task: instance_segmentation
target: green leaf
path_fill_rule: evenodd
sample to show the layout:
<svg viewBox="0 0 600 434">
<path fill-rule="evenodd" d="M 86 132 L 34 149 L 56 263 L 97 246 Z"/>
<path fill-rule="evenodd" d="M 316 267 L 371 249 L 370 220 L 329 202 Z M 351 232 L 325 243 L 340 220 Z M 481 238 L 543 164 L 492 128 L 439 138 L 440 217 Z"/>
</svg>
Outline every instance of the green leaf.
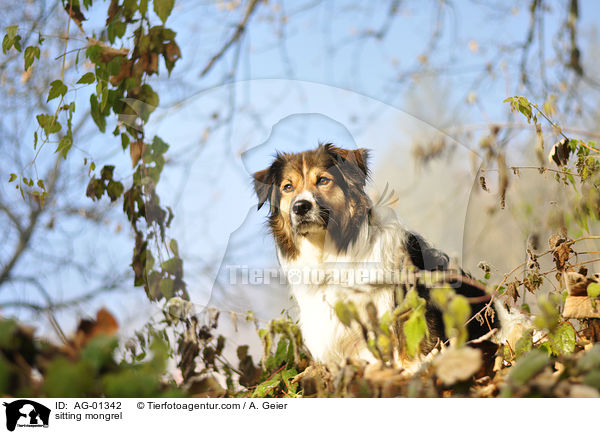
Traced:
<svg viewBox="0 0 600 434">
<path fill-rule="evenodd" d="M 340 300 L 335 303 L 334 308 L 335 314 L 342 324 L 348 327 L 350 326 L 352 319 L 352 315 L 345 302 Z"/>
<path fill-rule="evenodd" d="M 2 42 L 2 46 L 3 54 L 6 54 L 12 45 L 12 40 L 7 36 L 9 35 L 5 35 Z"/>
<path fill-rule="evenodd" d="M 412 312 L 409 318 L 405 323 L 403 329 L 406 340 L 406 347 L 407 353 L 411 358 L 417 355 L 419 351 L 421 341 L 424 339 L 427 333 L 427 326 L 423 310 L 417 309 Z"/>
<path fill-rule="evenodd" d="M 539 345 L 537 349 L 541 351 L 548 356 L 552 356 L 554 354 L 549 341 L 546 341 Z"/>
<path fill-rule="evenodd" d="M 148 0 L 140 0 L 138 9 L 141 16 L 144 17 L 147 12 Z"/>
<path fill-rule="evenodd" d="M 438 307 L 443 310 L 446 309 L 449 299 L 453 296 L 453 292 L 450 288 L 446 287 L 440 288 L 433 288 L 430 293 L 431 298 Z"/>
<path fill-rule="evenodd" d="M 583 380 L 586 385 L 593 387 L 599 390 L 600 392 L 600 372 L 598 371 L 591 371 L 585 375 Z"/>
<path fill-rule="evenodd" d="M 225 345 L 225 337 L 221 335 L 219 335 L 217 339 L 217 344 L 215 349 L 217 354 L 217 355 L 221 355 Z"/>
<path fill-rule="evenodd" d="M 113 374 L 106 375 L 103 379 L 104 390 L 107 397 L 123 398 L 132 397 L 140 398 L 157 396 L 160 385 L 160 379 L 158 376 L 138 370 L 130 369 Z"/>
<path fill-rule="evenodd" d="M 10 319 L 0 319 L 0 348 L 8 350 L 14 349 L 18 347 L 18 341 L 16 337 L 18 330 L 18 324 L 14 320 Z"/>
<path fill-rule="evenodd" d="M 386 311 L 380 319 L 379 322 L 379 329 L 387 336 L 389 336 L 390 332 L 390 328 L 392 324 L 392 314 L 390 311 Z"/>
<path fill-rule="evenodd" d="M 121 145 L 124 151 L 127 147 L 128 147 L 130 142 L 129 140 L 129 136 L 125 133 L 121 133 Z"/>
<path fill-rule="evenodd" d="M 418 295 L 417 291 L 413 289 L 411 289 L 411 290 L 407 292 L 406 297 L 404 302 L 412 309 L 416 309 L 422 306 L 424 306 L 424 300 L 420 297 Z"/>
<path fill-rule="evenodd" d="M 156 136 L 154 136 L 152 144 L 152 148 L 155 154 L 159 155 L 163 154 L 169 149 L 169 145 L 163 141 L 160 137 Z"/>
<path fill-rule="evenodd" d="M 92 62 L 97 65 L 101 64 L 100 54 L 103 52 L 103 48 L 99 45 L 95 44 L 96 45 L 89 45 L 87 49 L 86 50 L 86 57 Z"/>
<path fill-rule="evenodd" d="M 37 46 L 29 46 L 25 49 L 24 56 L 24 68 L 26 72 L 31 66 L 36 58 L 39 59 L 40 57 L 40 48 Z"/>
<path fill-rule="evenodd" d="M 550 361 L 549 357 L 544 353 L 538 350 L 533 350 L 522 357 L 511 370 L 508 378 L 517 385 L 523 385 L 543 369 Z"/>
<path fill-rule="evenodd" d="M 582 358 L 581 357 L 577 363 L 577 368 L 583 371 L 600 370 L 600 345 L 595 344 L 591 349 L 584 354 Z"/>
<path fill-rule="evenodd" d="M 572 326 L 568 323 L 562 323 L 549 337 L 550 339 L 552 352 L 557 355 L 564 355 L 572 353 L 575 349 L 576 337 L 575 331 Z"/>
<path fill-rule="evenodd" d="M 529 353 L 533 348 L 533 343 L 532 334 L 530 331 L 526 331 L 520 339 L 516 342 L 515 347 L 515 358 L 520 358 L 524 354 Z"/>
<path fill-rule="evenodd" d="M 161 266 L 162 270 L 172 275 L 176 275 L 177 274 L 181 271 L 182 267 L 182 261 L 180 258 L 174 257 L 162 263 Z"/>
<path fill-rule="evenodd" d="M 159 290 L 161 293 L 167 300 L 173 297 L 174 294 L 173 289 L 174 285 L 174 281 L 172 279 L 168 278 L 164 278 L 160 280 L 159 286 Z"/>
<path fill-rule="evenodd" d="M 595 298 L 600 297 L 600 283 L 592 283 L 588 285 L 587 289 L 587 293 L 589 297 Z"/>
<path fill-rule="evenodd" d="M 105 188 L 104 183 L 100 180 L 95 178 L 91 178 L 88 184 L 86 191 L 86 196 L 92 198 L 93 200 L 97 200 L 101 198 L 104 192 Z"/>
<path fill-rule="evenodd" d="M 174 5 L 174 0 L 154 0 L 153 5 L 154 3 L 154 10 L 159 17 L 164 24 L 171 13 Z"/>
<path fill-rule="evenodd" d="M 106 367 L 114 362 L 113 354 L 118 345 L 118 340 L 115 336 L 111 336 L 104 334 L 102 334 L 95 337 L 88 343 L 86 345 L 81 352 L 80 356 L 81 360 L 87 361 L 96 371 L 100 371 L 102 367 Z"/>
<path fill-rule="evenodd" d="M 465 322 L 469 319 L 471 311 L 470 305 L 468 301 L 465 297 L 460 295 L 456 295 L 452 300 L 449 305 L 449 309 L 455 317 L 456 323 Z"/>
<path fill-rule="evenodd" d="M 20 43 L 21 37 L 17 34 L 18 26 L 10 26 L 6 28 L 7 32 L 3 39 L 2 44 L 2 48 L 4 55 L 14 46 L 17 51 L 21 52 L 21 47 Z"/>
<path fill-rule="evenodd" d="M 171 239 L 170 244 L 170 248 L 173 253 L 175 256 L 179 256 L 178 244 L 176 240 L 175 239 Z"/>
<path fill-rule="evenodd" d="M 106 165 L 102 167 L 101 172 L 101 178 L 104 180 L 113 180 L 115 166 L 113 165 Z"/>
<path fill-rule="evenodd" d="M 92 94 L 90 97 L 90 104 L 91 116 L 101 132 L 104 133 L 106 128 L 106 118 L 101 112 L 96 95 Z"/>
<path fill-rule="evenodd" d="M 297 391 L 298 384 L 291 384 L 289 380 L 298 374 L 297 369 L 293 367 L 291 368 L 286 370 L 282 372 L 282 379 L 289 392 L 294 393 L 298 392 Z"/>
<path fill-rule="evenodd" d="M 89 72 L 85 74 L 77 81 L 76 85 L 77 84 L 90 84 L 94 82 L 95 80 L 95 75 L 93 72 Z"/>
<path fill-rule="evenodd" d="M 57 120 L 57 116 L 42 114 L 38 114 L 36 118 L 40 126 L 48 136 L 53 133 L 55 133 L 61 130 L 62 126 Z"/>
<path fill-rule="evenodd" d="M 391 342 L 390 338 L 384 334 L 380 334 L 377 338 L 377 345 L 381 350 L 384 354 L 388 354 L 392 352 Z"/>
<path fill-rule="evenodd" d="M 111 202 L 113 202 L 119 198 L 122 194 L 124 190 L 124 187 L 122 183 L 118 181 L 111 180 L 108 184 L 106 188 L 107 193 L 110 198 Z"/>
<path fill-rule="evenodd" d="M 123 3 L 123 14 L 127 19 L 131 19 L 138 9 L 138 1 L 136 0 L 124 0 Z"/>
<path fill-rule="evenodd" d="M 72 146 L 73 142 L 72 138 L 68 135 L 64 135 L 60 140 L 57 148 L 55 152 L 60 153 L 63 158 L 66 159 L 68 153 Z"/>
<path fill-rule="evenodd" d="M 84 361 L 73 363 L 62 357 L 53 359 L 48 366 L 43 387 L 44 393 L 49 397 L 83 397 L 88 396 L 94 392 L 94 380 L 96 377 L 94 369 L 90 364 Z"/>
<path fill-rule="evenodd" d="M 9 182 L 10 183 L 16 180 L 17 179 L 17 175 L 13 173 L 11 173 L 9 179 L 8 183 Z"/>
<path fill-rule="evenodd" d="M 538 301 L 539 312 L 536 316 L 534 320 L 534 324 L 537 328 L 542 329 L 547 329 L 550 331 L 554 331 L 558 325 L 561 320 L 560 314 L 556 305 L 556 300 L 552 297 L 541 297 Z"/>
<path fill-rule="evenodd" d="M 154 357 L 143 367 L 148 371 L 158 376 L 162 374 L 166 368 L 169 350 L 168 342 L 166 341 L 168 338 L 165 330 L 163 330 L 162 335 L 156 333 L 153 337 L 150 348 Z"/>
<path fill-rule="evenodd" d="M 47 101 L 48 102 L 51 100 L 60 96 L 64 96 L 69 88 L 60 80 L 54 80 L 54 81 L 50 83 L 50 88 Z"/>
<path fill-rule="evenodd" d="M 459 295 L 455 295 L 450 302 L 447 309 L 443 313 L 443 320 L 447 335 L 456 337 L 459 345 L 465 343 L 468 337 L 468 333 L 465 324 L 469 318 L 471 313 L 470 305 L 467 299 L 463 296 Z"/>
<path fill-rule="evenodd" d="M 142 87 L 142 91 L 140 97 L 141 100 L 144 104 L 140 106 L 141 109 L 138 113 L 143 120 L 147 121 L 150 114 L 156 109 L 159 104 L 159 97 L 157 93 L 153 89 L 150 85 L 144 84 Z"/>
<path fill-rule="evenodd" d="M 107 82 L 103 80 L 99 80 L 96 86 L 96 93 L 100 99 L 100 110 L 104 111 L 105 108 L 108 101 L 108 89 Z"/>
<path fill-rule="evenodd" d="M 38 180 L 37 183 L 38 187 L 42 189 L 43 190 L 45 190 L 45 185 L 42 179 Z"/>
<path fill-rule="evenodd" d="M 18 25 L 11 25 L 6 27 L 6 34 L 9 38 L 14 39 L 17 35 L 18 29 Z"/>
<path fill-rule="evenodd" d="M 288 341 L 282 338 L 278 342 L 275 353 L 267 358 L 265 365 L 267 371 L 272 371 L 279 368 L 287 360 L 288 350 Z"/>
<path fill-rule="evenodd" d="M 125 34 L 127 27 L 127 23 L 124 21 L 113 19 L 110 23 L 107 28 L 107 34 L 109 41 L 113 45 L 116 38 L 122 38 Z"/>
<path fill-rule="evenodd" d="M 281 380 L 281 373 L 278 373 L 272 378 L 258 385 L 255 390 L 252 396 L 254 398 L 261 398 L 266 396 L 275 390 L 279 384 Z"/>
</svg>

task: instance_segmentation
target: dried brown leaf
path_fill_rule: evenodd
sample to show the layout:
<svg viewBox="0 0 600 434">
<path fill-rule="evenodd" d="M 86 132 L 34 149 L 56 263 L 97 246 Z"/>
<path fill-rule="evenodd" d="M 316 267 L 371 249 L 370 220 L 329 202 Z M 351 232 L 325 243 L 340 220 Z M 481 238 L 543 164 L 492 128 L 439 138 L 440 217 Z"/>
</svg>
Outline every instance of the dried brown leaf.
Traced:
<svg viewBox="0 0 600 434">
<path fill-rule="evenodd" d="M 469 347 L 464 347 L 460 348 L 450 348 L 439 356 L 435 361 L 435 372 L 438 378 L 446 385 L 451 385 L 459 381 L 463 381 L 467 380 L 480 370 L 482 363 L 482 354 L 480 350 Z"/>
<path fill-rule="evenodd" d="M 139 140 L 138 141 L 130 143 L 130 155 L 132 163 L 132 167 L 135 167 L 139 161 L 143 154 L 145 147 L 143 141 Z"/>
</svg>

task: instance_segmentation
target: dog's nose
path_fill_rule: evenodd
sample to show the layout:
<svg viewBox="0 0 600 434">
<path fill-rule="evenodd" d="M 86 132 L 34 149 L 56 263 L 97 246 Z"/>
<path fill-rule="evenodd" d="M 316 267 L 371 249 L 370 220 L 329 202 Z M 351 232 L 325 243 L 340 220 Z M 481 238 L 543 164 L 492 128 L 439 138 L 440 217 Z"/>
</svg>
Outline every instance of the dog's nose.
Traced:
<svg viewBox="0 0 600 434">
<path fill-rule="evenodd" d="M 311 210 L 312 206 L 311 202 L 310 202 L 306 200 L 298 200 L 293 206 L 293 211 L 296 215 L 301 216 L 305 215 L 307 212 Z"/>
</svg>

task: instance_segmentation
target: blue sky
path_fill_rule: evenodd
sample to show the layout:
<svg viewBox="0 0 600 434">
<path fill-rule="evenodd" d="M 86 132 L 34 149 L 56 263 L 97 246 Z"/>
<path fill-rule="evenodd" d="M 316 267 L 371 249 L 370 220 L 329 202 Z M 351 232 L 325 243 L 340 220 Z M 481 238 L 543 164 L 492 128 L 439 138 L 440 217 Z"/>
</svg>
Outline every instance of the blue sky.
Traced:
<svg viewBox="0 0 600 434">
<path fill-rule="evenodd" d="M 410 153 L 411 137 L 419 131 L 448 127 L 439 123 L 438 111 L 459 112 L 461 122 L 476 123 L 507 120 L 508 106 L 502 102 L 508 91 L 518 94 L 518 64 L 506 62 L 507 79 L 487 76 L 478 88 L 473 84 L 494 56 L 498 44 L 524 40 L 529 18 L 526 9 L 505 7 L 503 13 L 467 2 L 458 2 L 453 13 L 445 13 L 442 20 L 447 31 L 442 34 L 435 53 L 426 61 L 434 71 L 444 71 L 436 76 L 428 72 L 401 82 L 395 79 L 399 72 L 423 67 L 419 56 L 426 52 L 435 9 L 411 3 L 399 13 L 383 41 L 371 38 L 357 39 L 356 34 L 369 28 L 379 29 L 387 13 L 386 8 L 368 8 L 364 2 L 353 8 L 337 2 L 324 4 L 288 22 L 284 47 L 288 54 L 283 56 L 280 43 L 273 33 L 275 25 L 259 20 L 245 41 L 239 63 L 238 84 L 206 90 L 173 115 L 167 116 L 157 126 L 158 133 L 173 144 L 197 144 L 206 125 L 200 120 L 209 120 L 216 109 L 226 113 L 231 95 L 235 95 L 235 116 L 227 128 L 215 134 L 193 164 L 187 191 L 181 197 L 176 232 L 186 246 L 200 239 L 208 241 L 192 247 L 199 257 L 219 257 L 226 247 L 229 233 L 235 230 L 238 237 L 246 242 L 236 260 L 244 264 L 253 263 L 262 256 L 265 263 L 275 259 L 270 239 L 254 214 L 256 200 L 250 187 L 250 174 L 267 166 L 276 150 L 299 151 L 313 147 L 320 141 L 332 141 L 352 147 L 365 146 L 375 149 L 373 167 L 379 167 L 392 147 L 399 161 L 405 161 Z M 408 95 L 421 92 L 429 86 L 440 87 L 439 100 L 434 96 L 424 102 L 437 107 L 415 107 Z M 581 30 L 586 31 L 593 27 L 598 4 L 584 1 L 581 11 Z M 559 25 L 551 17 L 546 22 L 545 33 L 552 36 Z M 162 197 L 168 198 L 175 185 L 166 181 L 162 188 Z M 199 300 L 206 289 L 205 283 L 190 288 Z M 475 92 L 480 104 L 469 105 L 464 101 L 470 92 Z M 186 76 L 180 80 L 193 87 L 196 80 Z M 218 67 L 207 80 L 218 80 L 220 71 Z M 460 213 L 466 213 L 468 199 L 460 204 Z M 551 42 L 549 37 L 544 46 L 551 53 Z M 230 246 L 229 255 L 235 256 L 234 247 Z M 463 143 L 463 147 L 474 148 L 473 144 Z M 252 149 L 241 159 L 241 152 Z M 181 127 L 173 131 L 174 121 Z M 265 209 L 257 214 L 264 219 Z M 288 70 L 282 58 L 289 60 Z M 419 229 L 427 230 L 426 221 Z M 207 87 L 204 80 L 198 87 Z M 405 133 L 406 141 L 398 140 Z"/>
<path fill-rule="evenodd" d="M 276 149 L 299 151 L 314 147 L 318 141 L 331 141 L 351 147 L 364 146 L 374 149 L 374 169 L 397 159 L 399 170 L 408 164 L 412 139 L 422 133 L 452 126 L 452 122 L 471 124 L 508 120 L 508 106 L 501 101 L 508 95 L 523 92 L 518 83 L 519 56 L 507 56 L 502 65 L 497 46 L 524 40 L 529 18 L 524 2 L 491 2 L 499 7 L 486 7 L 485 2 L 459 1 L 439 15 L 443 30 L 433 53 L 427 50 L 437 17 L 437 2 L 402 2 L 383 39 L 359 36 L 367 30 L 386 28 L 387 7 L 374 6 L 373 2 L 342 2 L 338 1 L 312 2 L 282 1 L 262 5 L 242 43 L 234 83 L 221 85 L 223 75 L 229 71 L 237 53 L 232 49 L 205 78 L 198 73 L 230 33 L 243 8 L 223 12 L 211 2 L 178 1 L 168 24 L 177 29 L 183 56 L 169 80 L 162 78 L 155 83 L 162 102 L 148 127 L 149 135 L 157 134 L 170 144 L 169 163 L 159 189 L 162 202 L 175 208 L 172 236 L 178 239 L 186 262 L 185 276 L 194 301 L 202 305 L 210 298 L 213 281 L 233 233 L 232 245 L 228 253 L 232 262 L 275 264 L 274 250 L 263 225 L 265 212 L 255 213 L 256 200 L 250 186 L 250 172 L 266 167 Z M 97 255 L 97 263 L 117 268 L 129 262 L 133 242 L 126 231 L 91 232 L 64 223 L 76 239 L 74 256 Z M 121 316 L 143 321 L 152 310 L 140 290 L 103 298 L 81 307 L 77 314 L 92 314 L 99 305 L 107 305 Z M 115 164 L 125 183 L 131 177 L 129 155 L 105 151 L 117 142 L 112 136 L 93 134 L 94 126 L 88 129 L 85 150 L 94 156 L 97 166 Z M 590 0 L 581 2 L 580 40 L 584 56 L 600 10 L 600 3 Z M 69 272 L 54 274 L 47 269 L 48 282 L 57 297 L 66 296 L 86 284 Z M 248 306 L 268 317 L 287 301 L 287 294 L 266 292 L 263 296 L 252 295 Z M 549 59 L 553 56 L 552 36 L 557 32 L 560 1 L 548 4 L 556 10 L 546 18 L 544 46 Z M 214 299 L 226 306 L 244 308 L 226 292 Z M 116 214 L 109 227 L 127 224 Z M 453 249 L 452 242 L 432 239 L 436 244 Z M 414 221 L 419 230 L 428 231 L 427 222 Z M 465 100 L 472 92 L 479 103 L 469 105 Z M 493 64 L 493 75 L 482 73 L 488 63 Z M 76 155 L 70 164 L 79 165 L 84 154 Z M 83 102 L 88 98 L 86 90 L 75 96 Z M 459 207 L 465 213 L 469 191 Z M 19 310 L 21 316 L 34 321 L 40 320 Z M 73 324 L 74 317 L 66 315 L 63 320 Z M 473 144 L 461 143 L 462 149 L 473 148 Z M 17 287 L 10 293 L 22 296 Z M 25 260 L 21 267 L 33 266 Z M 220 126 L 221 119 L 232 118 Z M 289 17 L 282 25 L 281 16 Z M 71 196 L 81 195 L 81 188 Z M 88 199 L 73 198 L 78 203 Z"/>
</svg>

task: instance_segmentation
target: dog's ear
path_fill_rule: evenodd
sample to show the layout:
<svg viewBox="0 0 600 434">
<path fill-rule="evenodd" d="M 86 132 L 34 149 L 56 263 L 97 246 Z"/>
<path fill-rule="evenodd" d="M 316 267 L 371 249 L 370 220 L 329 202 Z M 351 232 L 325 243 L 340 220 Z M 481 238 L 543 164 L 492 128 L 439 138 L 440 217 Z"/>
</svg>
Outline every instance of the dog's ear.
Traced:
<svg viewBox="0 0 600 434">
<path fill-rule="evenodd" d="M 369 175 L 368 158 L 369 160 L 369 149 L 361 148 L 354 150 L 349 150 L 337 147 L 327 143 L 324 147 L 329 154 L 336 160 L 336 164 L 342 172 L 344 174 L 350 176 L 353 180 L 355 182 L 361 186 L 364 186 Z"/>
<path fill-rule="evenodd" d="M 369 160 L 370 151 L 365 148 L 359 148 L 359 149 L 348 151 L 348 155 L 346 157 L 347 160 L 354 160 L 355 163 L 363 173 L 366 179 L 369 175 L 368 158 Z"/>
<path fill-rule="evenodd" d="M 273 179 L 271 172 L 271 167 L 254 173 L 253 177 L 253 181 L 254 189 L 258 198 L 258 211 L 270 197 L 273 186 Z"/>
</svg>

